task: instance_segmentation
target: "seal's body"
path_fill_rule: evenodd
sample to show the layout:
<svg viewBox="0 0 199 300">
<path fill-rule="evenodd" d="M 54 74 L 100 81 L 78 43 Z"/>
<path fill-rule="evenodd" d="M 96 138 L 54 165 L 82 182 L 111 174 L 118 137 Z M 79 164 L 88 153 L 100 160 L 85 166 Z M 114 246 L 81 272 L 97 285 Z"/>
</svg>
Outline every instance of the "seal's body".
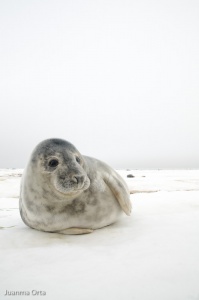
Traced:
<svg viewBox="0 0 199 300">
<path fill-rule="evenodd" d="M 106 164 L 94 158 L 81 155 L 77 149 L 70 143 L 64 140 L 58 139 L 50 139 L 42 142 L 36 147 L 32 154 L 22 177 L 20 199 L 20 212 L 24 223 L 34 229 L 51 232 L 56 232 L 66 234 L 79 234 L 92 232 L 94 230 L 111 224 L 118 220 L 123 211 L 130 216 L 131 207 L 128 188 L 126 184 L 119 174 Z"/>
</svg>

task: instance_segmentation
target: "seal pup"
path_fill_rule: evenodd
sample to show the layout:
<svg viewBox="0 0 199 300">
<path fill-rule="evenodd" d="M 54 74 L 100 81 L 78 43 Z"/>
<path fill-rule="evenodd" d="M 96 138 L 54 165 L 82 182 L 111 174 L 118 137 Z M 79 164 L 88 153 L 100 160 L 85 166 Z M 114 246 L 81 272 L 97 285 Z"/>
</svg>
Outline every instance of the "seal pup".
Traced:
<svg viewBox="0 0 199 300">
<path fill-rule="evenodd" d="M 34 150 L 24 171 L 21 182 L 19 205 L 21 217 L 25 224 L 32 228 L 43 231 L 65 234 L 80 234 L 89 233 L 96 229 L 115 223 L 124 211 L 129 216 L 131 212 L 130 194 L 127 185 L 120 175 L 113 169 L 105 163 L 97 159 L 81 155 L 79 151 L 70 142 L 60 139 L 54 138 L 45 140 L 38 144 Z"/>
</svg>

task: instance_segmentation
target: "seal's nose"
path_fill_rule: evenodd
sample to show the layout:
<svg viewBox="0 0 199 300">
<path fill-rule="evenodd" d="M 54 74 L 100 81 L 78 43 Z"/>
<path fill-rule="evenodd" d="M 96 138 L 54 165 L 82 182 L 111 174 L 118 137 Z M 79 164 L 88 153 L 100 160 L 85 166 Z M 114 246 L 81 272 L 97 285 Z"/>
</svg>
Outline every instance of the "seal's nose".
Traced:
<svg viewBox="0 0 199 300">
<path fill-rule="evenodd" d="M 84 176 L 80 175 L 74 175 L 72 179 L 75 183 L 80 184 L 78 183 L 83 183 L 84 179 Z"/>
</svg>

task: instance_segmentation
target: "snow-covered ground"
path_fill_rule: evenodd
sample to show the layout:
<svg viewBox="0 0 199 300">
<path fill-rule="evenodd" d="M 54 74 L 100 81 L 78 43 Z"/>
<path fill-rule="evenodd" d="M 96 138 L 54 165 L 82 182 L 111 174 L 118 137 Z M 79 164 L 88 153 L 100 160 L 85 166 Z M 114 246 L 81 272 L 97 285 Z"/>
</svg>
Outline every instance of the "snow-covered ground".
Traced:
<svg viewBox="0 0 199 300">
<path fill-rule="evenodd" d="M 199 170 L 148 171 L 138 170 L 118 171 L 125 179 L 129 186 L 133 208 L 133 212 L 131 217 L 124 216 L 122 220 L 115 224 L 86 235 L 74 236 L 40 232 L 26 227 L 21 220 L 18 209 L 18 202 L 20 181 L 22 170 L 0 170 L 0 291 L 0 299 L 12 298 L 12 296 L 3 296 L 7 292 L 21 292 L 27 295 L 13 296 L 13 298 L 22 299 L 99 300 L 199 300 Z M 40 292 L 44 292 L 39 295 L 33 295 Z"/>
</svg>

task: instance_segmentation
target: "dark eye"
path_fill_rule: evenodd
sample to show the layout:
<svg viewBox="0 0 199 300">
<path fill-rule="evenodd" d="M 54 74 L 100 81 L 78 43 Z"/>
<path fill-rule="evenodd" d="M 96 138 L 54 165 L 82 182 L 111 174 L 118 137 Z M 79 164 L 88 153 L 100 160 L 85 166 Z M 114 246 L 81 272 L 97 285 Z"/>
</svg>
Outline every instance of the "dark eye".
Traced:
<svg viewBox="0 0 199 300">
<path fill-rule="evenodd" d="M 48 165 L 51 167 L 55 167 L 59 164 L 58 160 L 54 159 L 53 159 L 49 161 Z"/>
<path fill-rule="evenodd" d="M 79 164 L 80 162 L 80 158 L 78 157 L 76 157 L 76 160 Z"/>
</svg>

